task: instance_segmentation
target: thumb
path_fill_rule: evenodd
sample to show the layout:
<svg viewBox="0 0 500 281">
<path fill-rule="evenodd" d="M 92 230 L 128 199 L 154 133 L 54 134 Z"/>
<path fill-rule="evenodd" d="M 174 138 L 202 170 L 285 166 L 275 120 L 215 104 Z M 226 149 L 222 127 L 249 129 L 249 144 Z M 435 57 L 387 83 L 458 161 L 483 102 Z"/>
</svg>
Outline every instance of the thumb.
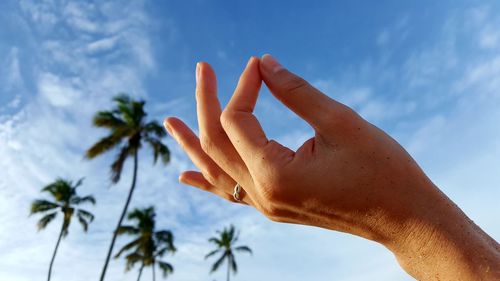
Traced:
<svg viewBox="0 0 500 281">
<path fill-rule="evenodd" d="M 320 132 L 329 128 L 334 124 L 337 114 L 345 111 L 347 107 L 337 102 L 310 85 L 307 81 L 284 68 L 277 60 L 267 53 L 260 59 L 260 69 L 262 78 L 274 96 L 312 126 L 316 130 Z"/>
</svg>

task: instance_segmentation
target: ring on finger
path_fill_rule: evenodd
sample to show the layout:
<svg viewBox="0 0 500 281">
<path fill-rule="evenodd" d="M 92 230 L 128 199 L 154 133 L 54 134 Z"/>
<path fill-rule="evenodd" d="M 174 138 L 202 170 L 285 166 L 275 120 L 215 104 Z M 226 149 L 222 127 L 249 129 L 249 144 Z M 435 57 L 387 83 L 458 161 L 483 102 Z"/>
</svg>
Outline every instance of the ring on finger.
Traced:
<svg viewBox="0 0 500 281">
<path fill-rule="evenodd" d="M 234 187 L 233 198 L 236 200 L 234 201 L 240 202 L 242 201 L 241 198 L 240 194 L 242 189 L 241 185 L 238 182 Z"/>
</svg>

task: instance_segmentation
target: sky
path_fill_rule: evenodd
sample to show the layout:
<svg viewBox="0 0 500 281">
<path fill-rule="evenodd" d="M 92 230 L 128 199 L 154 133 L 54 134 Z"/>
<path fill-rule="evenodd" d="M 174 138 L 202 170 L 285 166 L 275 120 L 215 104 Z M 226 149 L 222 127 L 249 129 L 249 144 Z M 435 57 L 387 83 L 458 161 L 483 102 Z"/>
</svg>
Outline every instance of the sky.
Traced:
<svg viewBox="0 0 500 281">
<path fill-rule="evenodd" d="M 498 241 L 500 237 L 500 110 L 500 3 L 496 1 L 285 1 L 145 1 L 125 1 L 8 0 L 0 2 L 0 266 L 0 281 L 42 280 L 46 274 L 59 229 L 57 221 L 38 233 L 36 229 L 37 216 L 28 216 L 30 203 L 41 196 L 40 189 L 58 177 L 75 180 L 86 177 L 79 194 L 94 194 L 99 204 L 88 208 L 97 216 L 85 235 L 77 223 L 71 224 L 69 236 L 62 241 L 53 269 L 53 280 L 97 280 L 131 180 L 131 163 L 127 163 L 121 182 L 113 187 L 108 179 L 113 153 L 89 162 L 83 158 L 84 151 L 106 132 L 90 126 L 95 111 L 111 108 L 111 97 L 122 92 L 147 101 L 148 118 L 160 120 L 167 116 L 177 116 L 196 129 L 194 86 L 195 62 L 206 61 L 212 64 L 218 76 L 220 100 L 225 104 L 229 99 L 248 57 L 271 53 L 285 65 L 331 97 L 349 105 L 369 121 L 386 131 L 404 146 L 434 182 L 477 224 Z M 398 265 L 393 255 L 381 245 L 350 235 L 317 228 L 271 222 L 251 208 L 228 203 L 212 195 L 178 183 L 178 173 L 195 167 L 176 143 L 170 137 L 165 141 L 173 153 L 170 165 L 152 165 L 152 153 L 145 149 L 140 154 L 138 186 L 130 207 L 156 206 L 157 226 L 174 231 L 177 253 L 164 259 L 174 265 L 175 272 L 167 281 L 224 280 L 225 271 L 208 274 L 212 261 L 203 258 L 212 249 L 206 239 L 231 223 L 241 230 L 240 242 L 254 249 L 254 256 L 238 255 L 239 270 L 233 281 L 263 280 L 413 280 Z M 309 126 L 275 100 L 264 87 L 255 112 L 269 136 L 295 149 L 313 134 Z M 112 259 L 106 280 L 137 280 L 137 268 L 125 273 L 124 261 Z M 150 279 L 150 269 L 143 272 L 143 280 Z M 127 239 L 120 237 L 116 246 L 124 245 Z"/>
</svg>

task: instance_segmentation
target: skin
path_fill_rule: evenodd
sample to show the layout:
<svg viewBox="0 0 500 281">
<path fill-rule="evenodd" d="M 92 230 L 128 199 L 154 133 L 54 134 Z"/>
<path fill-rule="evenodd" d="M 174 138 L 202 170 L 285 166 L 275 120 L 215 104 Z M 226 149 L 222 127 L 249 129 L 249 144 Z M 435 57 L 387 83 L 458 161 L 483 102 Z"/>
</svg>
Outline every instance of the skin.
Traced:
<svg viewBox="0 0 500 281">
<path fill-rule="evenodd" d="M 403 269 L 418 280 L 500 280 L 500 245 L 480 229 L 444 194 L 436 187 L 401 145 L 384 132 L 362 118 L 350 108 L 330 98 L 282 66 L 269 54 L 259 58 L 251 57 L 227 106 L 222 110 L 217 95 L 216 75 L 208 63 L 198 63 L 196 73 L 197 84 L 196 92 L 199 138 L 181 120 L 171 117 L 165 120 L 165 128 L 179 143 L 200 170 L 183 172 L 179 178 L 181 182 L 215 194 L 234 203 L 233 189 L 237 181 L 242 186 L 241 203 L 251 206 L 273 221 L 309 225 L 349 233 L 380 243 L 393 252 Z M 266 84 L 274 96 L 309 124 L 316 133 L 296 151 L 267 138 L 253 112 L 262 82 Z"/>
</svg>

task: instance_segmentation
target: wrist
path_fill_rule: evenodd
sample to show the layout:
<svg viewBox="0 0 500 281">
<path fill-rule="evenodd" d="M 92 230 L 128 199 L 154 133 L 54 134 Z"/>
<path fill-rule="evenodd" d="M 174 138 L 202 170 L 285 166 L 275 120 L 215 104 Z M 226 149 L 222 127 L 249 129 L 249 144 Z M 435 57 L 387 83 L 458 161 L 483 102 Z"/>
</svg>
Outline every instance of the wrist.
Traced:
<svg viewBox="0 0 500 281">
<path fill-rule="evenodd" d="M 498 280 L 500 276 L 500 249 L 499 244 L 485 233 L 476 225 L 445 195 L 431 183 L 427 188 L 432 191 L 423 199 L 427 202 L 414 202 L 413 211 L 401 225 L 398 237 L 385 241 L 384 245 L 394 253 L 401 266 L 411 275 L 419 280 Z"/>
</svg>

